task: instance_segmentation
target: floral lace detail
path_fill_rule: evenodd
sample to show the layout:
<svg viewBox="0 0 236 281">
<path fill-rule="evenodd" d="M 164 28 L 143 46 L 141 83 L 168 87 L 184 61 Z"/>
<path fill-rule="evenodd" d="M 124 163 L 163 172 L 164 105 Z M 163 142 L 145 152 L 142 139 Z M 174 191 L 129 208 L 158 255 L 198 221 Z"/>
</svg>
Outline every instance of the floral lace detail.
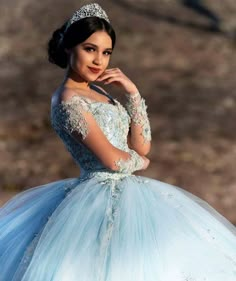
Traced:
<svg viewBox="0 0 236 281">
<path fill-rule="evenodd" d="M 120 159 L 116 161 L 115 162 L 116 166 L 118 167 L 120 172 L 125 173 L 131 173 L 137 170 L 138 170 L 142 169 L 144 165 L 144 161 L 142 157 L 135 152 L 134 150 L 130 150 L 129 152 L 130 156 L 130 159 L 126 160 Z"/>
<path fill-rule="evenodd" d="M 107 205 L 106 210 L 106 218 L 105 222 L 103 226 L 105 229 L 105 233 L 100 238 L 101 242 L 100 247 L 100 257 L 99 259 L 100 263 L 98 267 L 100 269 L 98 272 L 98 280 L 101 281 L 105 280 L 105 275 L 104 277 L 105 272 L 103 269 L 106 264 L 107 253 L 108 253 L 113 232 L 115 227 L 119 221 L 118 216 L 119 218 L 119 209 L 120 211 L 119 204 L 120 200 L 123 190 L 124 185 L 119 182 L 128 175 L 116 173 L 112 175 L 107 175 L 106 179 L 104 179 L 104 176 L 99 173 L 96 175 L 102 179 L 101 184 L 105 185 L 106 188 L 109 188 L 110 192 L 110 198 Z M 103 231 L 100 232 L 103 233 Z"/>
<path fill-rule="evenodd" d="M 79 178 L 80 181 L 83 181 L 88 180 L 92 178 L 97 178 L 101 184 L 105 184 L 111 180 L 118 181 L 116 180 L 120 180 L 126 177 L 131 176 L 131 173 L 120 173 L 115 171 L 107 170 L 104 169 L 104 170 L 89 172 L 90 173 L 86 173 Z M 136 176 L 135 177 L 136 179 Z"/>
<path fill-rule="evenodd" d="M 126 95 L 126 96 L 128 100 L 126 104 L 126 108 L 131 118 L 135 125 L 138 125 L 142 127 L 142 134 L 145 142 L 151 141 L 151 132 L 150 123 L 147 114 L 147 106 L 146 106 L 144 98 L 143 99 L 138 91 L 136 94 L 130 95 Z"/>
<path fill-rule="evenodd" d="M 81 98 L 79 96 L 75 95 L 68 101 L 62 101 L 58 109 L 55 113 L 56 114 L 60 115 L 60 117 L 54 116 L 55 120 L 60 120 L 60 123 L 56 124 L 58 126 L 66 131 L 70 133 L 76 131 L 80 133 L 83 139 L 85 139 L 88 133 L 88 128 L 87 123 L 82 113 L 83 111 L 85 112 L 89 110 L 88 107 L 87 103 Z"/>
<path fill-rule="evenodd" d="M 106 169 L 95 155 L 81 142 L 76 141 L 71 134 L 72 132 L 76 131 L 80 133 L 83 139 L 88 135 L 88 125 L 83 115 L 84 111 L 91 113 L 101 129 L 111 144 L 117 148 L 130 153 L 131 157 L 129 160 L 118 160 L 116 163 L 120 173 L 131 173 L 143 167 L 144 161 L 135 151 L 129 149 L 127 142 L 127 136 L 129 131 L 130 117 L 125 108 L 116 100 L 114 100 L 114 104 L 99 102 L 90 100 L 90 99 L 78 96 L 74 96 L 69 100 L 53 107 L 51 114 L 52 125 L 62 140 L 76 162 L 80 166 L 82 171 L 89 172 Z"/>
</svg>

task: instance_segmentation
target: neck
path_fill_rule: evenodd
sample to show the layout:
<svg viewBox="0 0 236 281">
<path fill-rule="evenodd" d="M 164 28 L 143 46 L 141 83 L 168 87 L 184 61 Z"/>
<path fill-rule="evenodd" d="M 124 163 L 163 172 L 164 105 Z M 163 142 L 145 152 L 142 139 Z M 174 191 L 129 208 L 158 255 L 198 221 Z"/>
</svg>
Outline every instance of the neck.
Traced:
<svg viewBox="0 0 236 281">
<path fill-rule="evenodd" d="M 64 86 L 67 87 L 83 89 L 88 89 L 89 87 L 89 82 L 84 80 L 84 79 L 77 74 L 71 69 L 68 69 L 68 70 L 65 76 L 63 83 Z"/>
</svg>

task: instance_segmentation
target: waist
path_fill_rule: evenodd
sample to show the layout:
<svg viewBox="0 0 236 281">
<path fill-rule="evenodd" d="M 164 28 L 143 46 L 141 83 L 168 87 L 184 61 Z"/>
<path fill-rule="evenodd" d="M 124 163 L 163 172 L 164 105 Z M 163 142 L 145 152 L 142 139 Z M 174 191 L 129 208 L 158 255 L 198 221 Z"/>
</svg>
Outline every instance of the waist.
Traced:
<svg viewBox="0 0 236 281">
<path fill-rule="evenodd" d="M 101 169 L 103 170 L 84 171 L 84 170 L 82 171 L 80 176 L 79 179 L 84 180 L 82 179 L 97 178 L 103 180 L 110 179 L 114 180 L 118 180 L 132 175 L 131 173 L 122 173 L 106 169 Z"/>
</svg>

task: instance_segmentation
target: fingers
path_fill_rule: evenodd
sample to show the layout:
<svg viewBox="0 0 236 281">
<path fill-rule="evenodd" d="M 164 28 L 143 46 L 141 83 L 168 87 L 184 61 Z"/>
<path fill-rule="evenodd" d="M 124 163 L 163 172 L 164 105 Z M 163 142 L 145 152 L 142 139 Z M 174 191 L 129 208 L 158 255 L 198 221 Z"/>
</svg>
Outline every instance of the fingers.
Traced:
<svg viewBox="0 0 236 281">
<path fill-rule="evenodd" d="M 119 77 L 110 77 L 112 78 L 105 79 L 105 80 L 104 84 L 108 84 L 116 82 L 120 82 L 121 81 L 117 78 Z"/>
<path fill-rule="evenodd" d="M 113 69 L 108 69 L 104 71 L 104 73 L 99 76 L 97 80 L 98 81 L 102 81 L 106 80 L 110 78 L 117 77 L 119 79 L 121 79 L 124 75 L 121 71 L 120 69 L 116 68 L 111 68 Z"/>
<path fill-rule="evenodd" d="M 122 73 L 122 71 L 118 68 L 109 68 L 111 69 L 106 69 L 105 72 L 117 72 Z"/>
<path fill-rule="evenodd" d="M 116 78 L 119 79 L 120 77 L 113 73 L 106 73 L 108 74 L 104 74 L 100 76 L 97 80 L 100 81 L 107 81 L 112 78 Z"/>
<path fill-rule="evenodd" d="M 105 72 L 115 72 L 113 71 L 118 72 L 123 72 L 118 68 L 109 68 L 111 69 L 106 69 Z"/>
<path fill-rule="evenodd" d="M 126 93 L 127 92 L 130 93 L 138 91 L 134 83 L 118 68 L 112 68 L 110 69 L 106 69 L 97 79 L 98 82 L 102 82 L 105 84 L 109 84 L 113 83 L 113 84 L 118 86 L 124 89 Z"/>
</svg>

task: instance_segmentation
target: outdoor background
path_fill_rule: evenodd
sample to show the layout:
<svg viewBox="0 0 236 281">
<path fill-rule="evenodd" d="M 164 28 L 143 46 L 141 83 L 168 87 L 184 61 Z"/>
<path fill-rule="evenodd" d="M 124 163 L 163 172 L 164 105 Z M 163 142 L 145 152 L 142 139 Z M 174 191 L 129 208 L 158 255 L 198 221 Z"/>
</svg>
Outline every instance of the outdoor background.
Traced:
<svg viewBox="0 0 236 281">
<path fill-rule="evenodd" d="M 146 0 L 104 1 L 97 2 L 106 10 L 117 33 L 118 42 L 112 57 L 111 67 L 120 67 L 138 86 L 147 103 L 153 134 L 153 143 L 150 155 L 151 166 L 141 174 L 179 186 L 204 199 L 236 225 L 236 132 L 235 128 L 236 112 L 236 81 L 235 77 L 236 67 L 236 0 L 183 1 L 179 0 Z M 79 176 L 79 170 L 50 125 L 50 101 L 51 95 L 61 82 L 65 71 L 47 62 L 47 43 L 53 31 L 71 16 L 73 12 L 89 1 L 67 0 L 43 0 L 39 1 L 27 0 L 0 0 L 0 83 L 1 87 L 0 104 L 1 117 L 0 122 L 0 204 L 17 192 L 63 178 Z M 110 86 L 105 88 L 117 98 L 121 93 L 114 87 Z"/>
</svg>

